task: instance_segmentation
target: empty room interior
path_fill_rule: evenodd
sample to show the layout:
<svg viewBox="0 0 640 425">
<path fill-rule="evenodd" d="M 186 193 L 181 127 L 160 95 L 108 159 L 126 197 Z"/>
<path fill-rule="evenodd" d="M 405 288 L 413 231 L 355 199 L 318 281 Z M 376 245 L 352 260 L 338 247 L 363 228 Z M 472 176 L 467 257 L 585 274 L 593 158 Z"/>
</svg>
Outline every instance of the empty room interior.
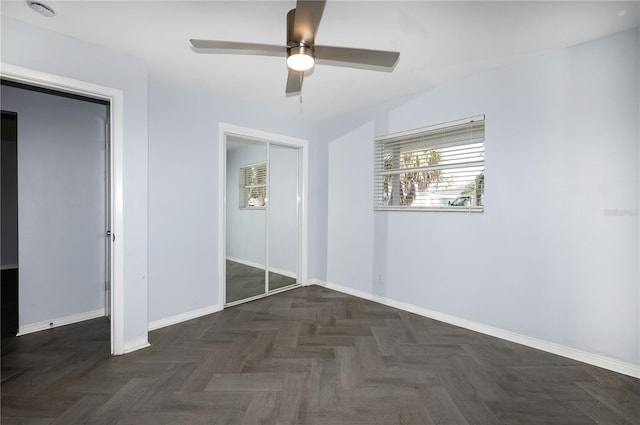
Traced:
<svg viewBox="0 0 640 425">
<path fill-rule="evenodd" d="M 640 424 L 640 1 L 101 1 L 1 0 L 0 59 L 2 126 L 2 273 L 1 424 L 598 424 Z"/>
</svg>

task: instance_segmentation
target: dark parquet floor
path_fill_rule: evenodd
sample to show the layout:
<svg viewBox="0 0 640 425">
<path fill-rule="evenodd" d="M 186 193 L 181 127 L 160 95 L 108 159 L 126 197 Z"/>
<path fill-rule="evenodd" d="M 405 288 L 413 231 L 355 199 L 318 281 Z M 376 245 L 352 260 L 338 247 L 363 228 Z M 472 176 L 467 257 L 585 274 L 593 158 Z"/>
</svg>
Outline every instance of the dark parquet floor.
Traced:
<svg viewBox="0 0 640 425">
<path fill-rule="evenodd" d="M 107 319 L 94 320 L 21 337 L 2 339 L 2 424 L 198 425 L 203 424 L 382 424 L 386 425 L 427 424 L 457 425 L 512 424 L 605 425 L 640 424 L 640 381 L 632 378 L 322 288 L 315 286 L 299 288 L 150 333 L 151 347 L 124 356 L 109 357 Z"/>
</svg>

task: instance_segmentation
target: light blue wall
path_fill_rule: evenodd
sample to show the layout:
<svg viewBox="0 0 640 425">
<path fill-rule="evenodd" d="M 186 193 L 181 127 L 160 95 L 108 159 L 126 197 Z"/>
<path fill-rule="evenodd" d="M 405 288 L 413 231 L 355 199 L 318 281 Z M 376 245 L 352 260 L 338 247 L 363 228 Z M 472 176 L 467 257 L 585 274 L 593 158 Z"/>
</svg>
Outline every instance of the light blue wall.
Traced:
<svg viewBox="0 0 640 425">
<path fill-rule="evenodd" d="M 309 148 L 309 182 L 308 205 L 308 222 L 309 234 L 308 255 L 309 259 L 308 274 L 310 279 L 326 280 L 327 250 L 327 237 L 328 173 L 328 139 L 320 140 L 317 130 L 313 135 Z"/>
<path fill-rule="evenodd" d="M 329 143 L 328 194 L 328 231 L 327 282 L 349 282 L 349 287 L 367 292 L 372 292 L 373 273 L 374 217 L 372 213 L 373 197 L 373 167 L 360 167 L 354 172 L 353 164 L 368 163 L 373 157 L 373 140 L 374 124 L 370 122 Z M 361 142 L 369 139 L 368 143 Z"/>
<path fill-rule="evenodd" d="M 1 55 L 2 62 L 122 90 L 124 94 L 124 178 L 126 182 L 124 189 L 124 225 L 126 233 L 124 241 L 124 281 L 125 303 L 124 310 L 125 344 L 145 338 L 147 334 L 147 119 L 147 76 L 144 64 L 137 59 L 108 51 L 67 36 L 34 27 L 3 16 L 1 22 Z"/>
<path fill-rule="evenodd" d="M 360 122 L 344 130 L 344 120 L 325 126 L 324 135 L 340 128 L 342 136 L 329 139 L 328 281 L 432 310 L 634 364 L 640 364 L 638 196 L 639 192 L 639 32 L 635 29 L 435 88 L 401 105 L 387 109 L 386 117 L 372 111 L 369 124 Z M 484 214 L 372 212 L 371 199 L 363 195 L 352 201 L 353 188 L 342 181 L 350 175 L 362 176 L 361 185 L 371 186 L 373 137 L 472 116 L 486 113 L 486 210 Z M 356 244 L 371 257 L 352 254 Z M 354 257 L 349 267 L 337 259 Z M 356 278 L 366 275 L 371 281 Z M 345 238 L 353 238 L 345 247 Z"/>
<path fill-rule="evenodd" d="M 186 93 L 174 85 L 150 76 L 149 85 L 149 262 L 150 275 L 149 298 L 149 320 L 154 321 L 219 303 L 218 296 L 217 256 L 218 196 L 218 131 L 216 119 L 221 113 L 222 108 L 198 93 Z"/>
</svg>

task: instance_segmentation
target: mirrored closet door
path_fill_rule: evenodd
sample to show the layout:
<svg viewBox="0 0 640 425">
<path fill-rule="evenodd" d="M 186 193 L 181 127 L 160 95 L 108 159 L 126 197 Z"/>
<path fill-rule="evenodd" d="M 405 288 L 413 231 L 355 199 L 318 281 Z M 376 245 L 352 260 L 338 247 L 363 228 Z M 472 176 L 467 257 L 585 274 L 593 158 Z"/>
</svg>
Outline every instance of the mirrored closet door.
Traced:
<svg viewBox="0 0 640 425">
<path fill-rule="evenodd" d="M 258 298 L 298 284 L 299 268 L 299 148 L 283 146 L 260 140 L 255 140 L 227 135 L 226 140 L 226 287 L 225 305 L 230 305 Z"/>
</svg>

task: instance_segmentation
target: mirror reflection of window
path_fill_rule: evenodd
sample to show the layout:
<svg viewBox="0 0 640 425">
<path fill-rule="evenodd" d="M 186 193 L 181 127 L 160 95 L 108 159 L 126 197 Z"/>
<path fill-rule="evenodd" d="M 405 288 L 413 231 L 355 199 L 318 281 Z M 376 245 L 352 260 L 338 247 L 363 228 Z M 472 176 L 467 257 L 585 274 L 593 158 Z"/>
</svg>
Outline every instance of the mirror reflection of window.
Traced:
<svg viewBox="0 0 640 425">
<path fill-rule="evenodd" d="M 239 199 L 240 203 L 239 207 L 242 209 L 253 208 L 264 208 L 266 203 L 267 175 L 266 161 L 261 163 L 253 164 L 240 167 L 240 175 L 239 179 L 240 187 Z"/>
</svg>

